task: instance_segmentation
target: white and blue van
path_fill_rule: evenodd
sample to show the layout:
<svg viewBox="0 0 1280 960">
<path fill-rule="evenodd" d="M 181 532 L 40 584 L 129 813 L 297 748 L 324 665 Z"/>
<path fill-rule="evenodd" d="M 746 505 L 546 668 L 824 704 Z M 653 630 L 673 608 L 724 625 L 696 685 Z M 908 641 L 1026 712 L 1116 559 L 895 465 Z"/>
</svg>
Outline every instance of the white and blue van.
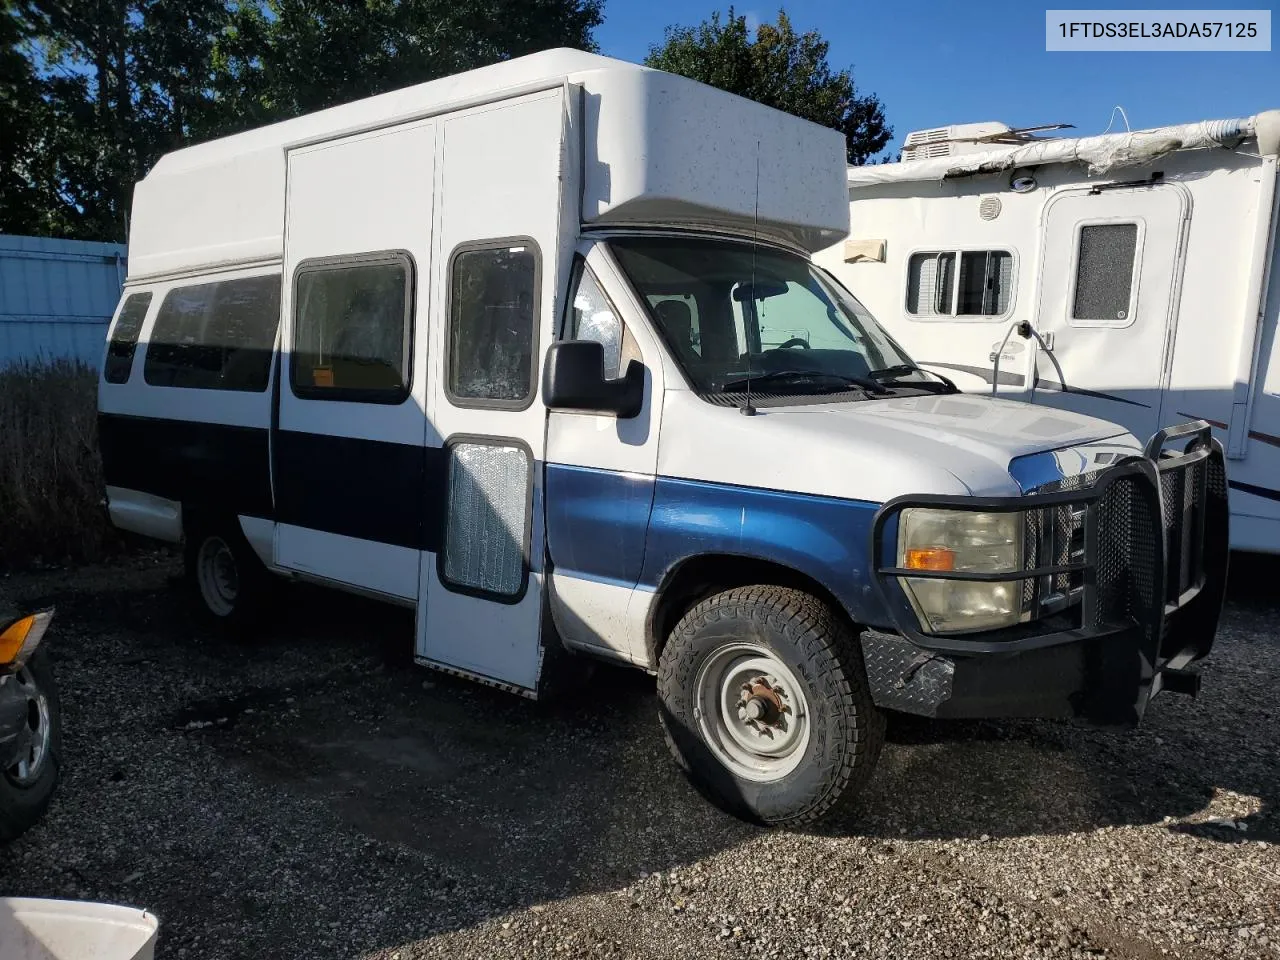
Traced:
<svg viewBox="0 0 1280 960">
<path fill-rule="evenodd" d="M 164 157 L 135 189 L 128 281 L 108 338 L 100 392 L 100 431 L 111 516 L 117 527 L 184 545 L 194 591 L 214 619 L 239 625 L 261 606 L 272 574 L 331 585 L 415 608 L 418 662 L 537 697 L 568 651 L 629 663 L 658 675 L 662 722 L 678 761 L 702 792 L 736 814 L 773 824 L 807 822 L 842 805 L 875 766 L 887 709 L 941 717 L 1049 716 L 1131 725 L 1159 689 L 1192 691 L 1215 632 L 1224 588 L 1227 519 L 1222 454 L 1203 423 L 1165 431 L 1144 446 L 1111 422 L 958 392 L 947 380 L 921 371 L 850 294 L 809 258 L 848 232 L 843 138 L 837 133 L 681 78 L 574 51 L 549 51 L 178 151 Z"/>
</svg>

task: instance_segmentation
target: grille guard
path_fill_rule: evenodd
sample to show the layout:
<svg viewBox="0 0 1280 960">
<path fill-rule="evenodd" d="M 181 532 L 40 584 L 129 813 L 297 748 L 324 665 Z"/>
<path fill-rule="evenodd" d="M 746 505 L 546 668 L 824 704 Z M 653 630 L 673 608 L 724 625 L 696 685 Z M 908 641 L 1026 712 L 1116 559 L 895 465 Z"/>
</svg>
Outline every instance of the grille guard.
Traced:
<svg viewBox="0 0 1280 960">
<path fill-rule="evenodd" d="M 1229 536 L 1224 450 L 1205 421 L 1198 421 L 1160 430 L 1146 445 L 1143 455 L 1127 458 L 1102 471 L 1092 483 L 1075 489 L 1013 497 L 905 496 L 886 502 L 877 513 L 871 531 L 871 556 L 876 564 L 873 586 L 900 634 L 925 650 L 964 655 L 1008 654 L 1139 630 L 1143 680 L 1149 688 L 1159 671 L 1180 668 L 1206 655 L 1212 646 L 1225 594 Z M 1027 568 L 1016 574 L 988 574 L 911 570 L 897 567 L 897 529 L 901 510 L 910 507 L 934 507 L 987 512 L 1026 512 L 1063 507 L 1083 507 L 1084 550 L 1082 559 Z M 940 579 L 975 582 L 1022 581 L 1079 574 L 1079 604 L 1000 630 L 960 633 L 924 632 L 899 578 Z M 1181 453 L 1166 451 L 1168 443 L 1188 441 Z"/>
</svg>

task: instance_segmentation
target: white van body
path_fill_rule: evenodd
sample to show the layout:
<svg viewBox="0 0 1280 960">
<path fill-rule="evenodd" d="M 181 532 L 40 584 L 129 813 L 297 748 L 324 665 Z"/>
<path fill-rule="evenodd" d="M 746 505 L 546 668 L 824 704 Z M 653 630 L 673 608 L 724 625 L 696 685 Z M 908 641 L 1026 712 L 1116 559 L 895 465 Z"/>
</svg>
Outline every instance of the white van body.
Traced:
<svg viewBox="0 0 1280 960">
<path fill-rule="evenodd" d="M 1275 215 L 1280 112 L 1081 138 L 1027 138 L 999 123 L 961 125 L 910 134 L 901 163 L 848 168 L 851 237 L 815 257 L 840 277 L 920 364 L 945 373 L 967 392 L 992 393 L 1107 418 L 1142 436 L 1189 418 L 1209 421 L 1226 447 L 1231 476 L 1232 547 L 1242 550 L 1280 553 L 1280 347 L 1275 334 L 1280 313 Z M 989 251 L 993 273 L 987 295 L 963 282 Z M 1011 326 L 1028 323 L 1042 339 L 1007 338 Z M 935 284 L 939 262 L 944 272 L 944 290 Z"/>
<path fill-rule="evenodd" d="M 552 50 L 171 153 L 136 186 L 128 279 L 107 345 L 100 392 L 100 432 L 111 517 L 120 528 L 185 545 L 193 579 L 208 613 L 233 623 L 269 573 L 333 586 L 415 608 L 418 662 L 536 697 L 568 650 L 657 672 L 669 740 L 688 773 L 725 807 L 766 822 L 800 822 L 823 814 L 871 768 L 880 745 L 879 707 L 937 715 L 1049 715 L 1134 723 L 1159 688 L 1186 688 L 1185 668 L 1209 649 L 1217 619 L 1220 457 L 1205 427 L 1182 430 L 1176 457 L 1102 419 L 970 396 L 913 367 L 854 300 L 808 258 L 847 234 L 844 140 L 838 133 L 676 76 L 579 52 Z M 1122 604 L 1140 578 L 1144 600 Z M 1177 493 L 1166 512 L 1158 489 Z"/>
</svg>

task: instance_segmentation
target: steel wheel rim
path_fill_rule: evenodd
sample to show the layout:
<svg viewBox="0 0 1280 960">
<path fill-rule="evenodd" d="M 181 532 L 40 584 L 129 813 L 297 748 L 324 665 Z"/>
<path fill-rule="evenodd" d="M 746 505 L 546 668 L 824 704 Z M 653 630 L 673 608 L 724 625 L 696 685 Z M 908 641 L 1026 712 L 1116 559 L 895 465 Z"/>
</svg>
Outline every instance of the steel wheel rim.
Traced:
<svg viewBox="0 0 1280 960">
<path fill-rule="evenodd" d="M 205 604 L 215 615 L 225 617 L 233 613 L 239 590 L 239 578 L 234 556 L 228 544 L 221 537 L 211 536 L 204 540 L 198 552 L 196 567 L 198 585 Z"/>
<path fill-rule="evenodd" d="M 12 678 L 26 697 L 28 710 L 27 720 L 18 734 L 16 743 L 19 759 L 7 769 L 8 774 L 18 785 L 27 786 L 40 779 L 47 761 L 52 729 L 48 699 L 36 683 L 27 666 L 23 666 Z"/>
<path fill-rule="evenodd" d="M 752 643 L 733 643 L 714 651 L 700 667 L 695 683 L 695 715 L 701 737 L 719 761 L 738 777 L 758 782 L 773 782 L 789 776 L 803 761 L 810 738 L 809 709 L 805 692 L 794 673 L 767 648 Z"/>
</svg>

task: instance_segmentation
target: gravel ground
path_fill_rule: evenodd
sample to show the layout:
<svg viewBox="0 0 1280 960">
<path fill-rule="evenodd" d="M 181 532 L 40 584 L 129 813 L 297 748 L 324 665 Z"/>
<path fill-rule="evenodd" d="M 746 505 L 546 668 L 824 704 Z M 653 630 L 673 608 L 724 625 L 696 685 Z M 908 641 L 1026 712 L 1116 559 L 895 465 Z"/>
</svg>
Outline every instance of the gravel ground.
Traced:
<svg viewBox="0 0 1280 960">
<path fill-rule="evenodd" d="M 705 804 L 679 776 L 660 739 L 651 679 L 634 672 L 602 669 L 587 696 L 541 705 L 419 669 L 407 661 L 413 619 L 404 612 L 312 590 L 292 591 L 279 625 L 254 645 L 219 639 L 193 620 L 175 587 L 173 559 L 155 554 L 95 568 L 9 577 L 0 586 L 11 601 L 57 600 L 60 611 L 49 640 L 64 704 L 65 778 L 47 819 L 0 857 L 0 890 L 11 894 L 97 899 L 147 907 L 162 919 L 158 957 L 216 958 L 628 957 L 1280 958 L 1280 704 L 1280 605 L 1268 593 L 1280 566 L 1235 589 L 1199 700 L 1161 696 L 1140 731 L 1117 736 L 1040 722 L 936 723 L 894 717 L 880 767 L 857 815 L 806 834 L 761 831 L 727 818 Z"/>
</svg>

